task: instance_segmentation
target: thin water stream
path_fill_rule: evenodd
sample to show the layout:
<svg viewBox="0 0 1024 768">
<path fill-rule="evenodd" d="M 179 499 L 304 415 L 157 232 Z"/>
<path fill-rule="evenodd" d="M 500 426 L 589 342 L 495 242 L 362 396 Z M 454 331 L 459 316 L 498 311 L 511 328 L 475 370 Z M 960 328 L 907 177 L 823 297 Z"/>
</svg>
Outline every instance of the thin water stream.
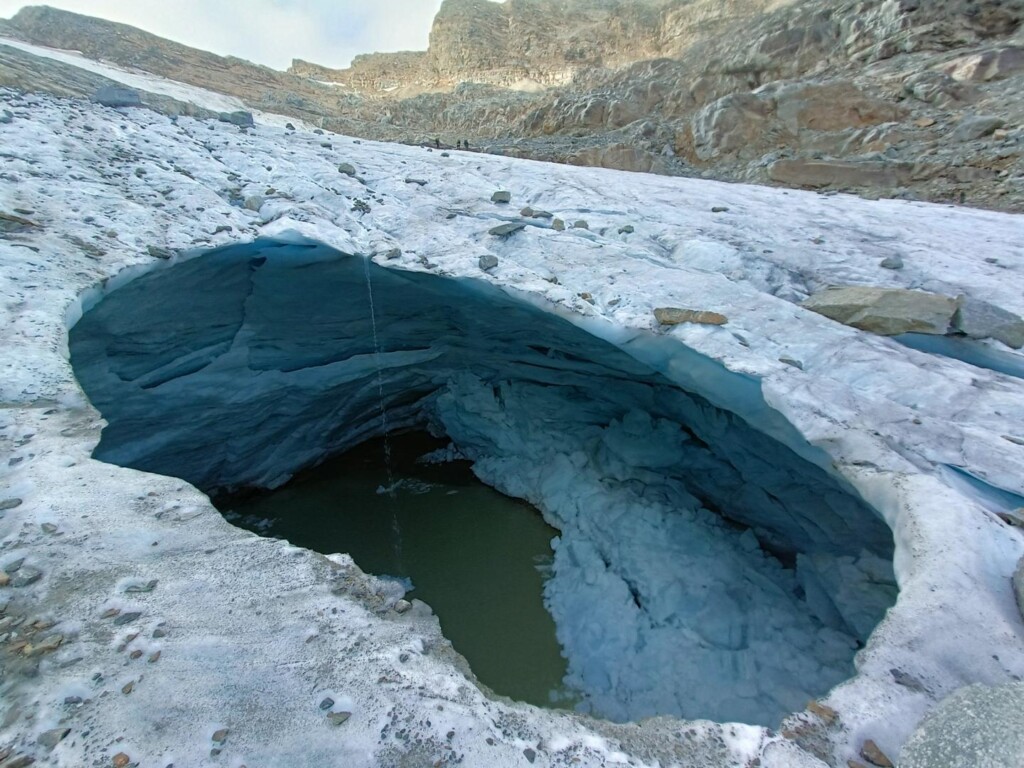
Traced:
<svg viewBox="0 0 1024 768">
<path fill-rule="evenodd" d="M 369 258 L 363 259 L 375 360 L 384 462 L 388 482 L 377 491 L 392 495 L 396 489 L 392 463 L 389 428 L 384 390 L 381 356 L 381 346 L 379 340 Z M 396 512 L 392 509 L 393 544 L 397 563 L 400 570 L 402 562 L 402 537 L 400 524 Z"/>
<path fill-rule="evenodd" d="M 467 461 L 435 465 L 418 464 L 416 458 L 445 444 L 423 433 L 391 436 L 391 466 L 384 465 L 382 439 L 372 440 L 302 476 L 275 492 L 221 505 L 230 521 L 264 536 L 281 537 L 294 544 L 325 553 L 346 552 L 367 572 L 410 580 L 414 588 L 407 597 L 424 600 L 438 615 L 443 631 L 483 683 L 503 695 L 540 706 L 572 706 L 577 700 L 562 682 L 567 667 L 556 638 L 554 621 L 544 605 L 543 591 L 552 563 L 551 539 L 558 535 L 531 505 L 504 496 L 475 478 Z M 391 493 L 378 492 L 389 481 Z"/>
</svg>

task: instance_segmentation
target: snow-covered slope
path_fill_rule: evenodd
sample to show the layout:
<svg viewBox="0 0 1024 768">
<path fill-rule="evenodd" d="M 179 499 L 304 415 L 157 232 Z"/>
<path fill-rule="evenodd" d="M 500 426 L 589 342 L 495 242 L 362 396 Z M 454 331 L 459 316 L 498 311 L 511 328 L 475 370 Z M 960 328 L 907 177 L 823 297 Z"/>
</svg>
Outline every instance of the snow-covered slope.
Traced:
<svg viewBox="0 0 1024 768">
<path fill-rule="evenodd" d="M 6 46 L 43 58 L 66 64 L 85 71 L 100 75 L 130 88 L 161 95 L 217 112 L 251 111 L 244 102 L 237 98 L 196 86 L 178 82 L 144 71 L 132 71 L 108 62 L 98 61 L 86 57 L 77 52 L 60 50 L 0 36 L 0 46 Z M 288 122 L 305 125 L 296 118 L 256 110 L 254 116 L 259 122 L 284 128 Z"/>
<path fill-rule="evenodd" d="M 47 754 L 36 739 L 51 728 L 72 728 L 47 759 L 58 765 L 79 765 L 122 752 L 141 764 L 324 765 L 598 765 L 821 766 L 816 754 L 842 765 L 869 738 L 894 758 L 921 716 L 958 686 L 1024 677 L 1024 630 L 1009 582 L 1024 539 L 995 515 L 1024 495 L 1024 381 L 838 325 L 797 305 L 808 293 L 831 283 L 918 287 L 979 298 L 1024 313 L 1024 224 L 1016 217 L 980 211 L 628 174 L 372 143 L 260 125 L 254 130 L 5 92 L 0 104 L 13 118 L 0 126 L 0 289 L 3 317 L 0 436 L 4 446 L 0 565 L 40 579 L 1 591 L 8 615 L 56 622 L 31 641 L 62 635 L 57 650 L 5 655 L 4 736 L 22 753 Z M 660 720 L 623 726 L 494 700 L 469 683 L 425 605 L 398 615 L 390 587 L 362 575 L 344 555 L 328 559 L 238 531 L 223 521 L 202 495 L 181 481 L 94 461 L 102 423 L 76 382 L 68 360 L 67 333 L 84 311 L 133 277 L 174 266 L 215 247 L 252 242 L 259 237 L 297 244 L 320 243 L 331 254 L 367 255 L 387 270 L 477 280 L 568 323 L 775 441 L 878 511 L 893 533 L 899 600 L 858 655 L 856 674 L 824 699 L 830 709 L 793 715 L 780 735 L 762 728 Z M 435 410 L 450 434 L 481 451 L 480 474 L 499 486 L 515 476 L 487 446 L 496 439 L 444 401 Z M 622 457 L 657 444 L 657 426 L 619 420 L 602 440 Z M 587 225 L 558 232 L 540 218 L 507 238 L 487 234 L 526 204 Z M 669 305 L 724 313 L 728 324 L 658 328 L 651 310 Z M 327 696 L 353 717 L 335 727 L 317 706 Z M 484 393 L 467 379 L 450 396 L 485 407 Z M 900 271 L 880 269 L 879 260 L 896 252 L 907 265 Z M 496 188 L 512 192 L 512 208 L 489 202 Z M 486 273 L 478 266 L 485 253 L 499 262 Z M 210 739 L 221 728 L 230 729 L 223 744 Z"/>
</svg>

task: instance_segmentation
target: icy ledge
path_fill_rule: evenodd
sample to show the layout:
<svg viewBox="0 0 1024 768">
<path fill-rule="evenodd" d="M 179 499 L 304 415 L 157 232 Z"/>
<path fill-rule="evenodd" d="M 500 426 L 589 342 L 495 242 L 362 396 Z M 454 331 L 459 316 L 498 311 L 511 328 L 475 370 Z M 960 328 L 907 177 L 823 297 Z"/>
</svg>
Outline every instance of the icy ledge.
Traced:
<svg viewBox="0 0 1024 768">
<path fill-rule="evenodd" d="M 58 765 L 79 765 L 123 752 L 143 764 L 420 764 L 513 765 L 622 764 L 716 766 L 815 766 L 844 763 L 870 738 L 894 759 L 922 715 L 966 683 L 998 684 L 1024 674 L 1021 619 L 1008 585 L 1023 539 L 994 515 L 994 492 L 1022 494 L 1024 392 L 1018 379 L 919 352 L 833 324 L 793 305 L 817 284 L 885 282 L 981 296 L 1020 314 L 1020 219 L 990 213 L 557 167 L 473 155 L 444 158 L 418 149 L 350 143 L 262 127 L 246 135 L 223 126 L 8 94 L 1 99 L 15 120 L 0 127 L 4 147 L 2 211 L 33 223 L 5 227 L 0 249 L 5 359 L 0 385 L 4 450 L 2 561 L 42 575 L 25 586 L 1 588 L 8 615 L 52 620 L 39 639 L 61 635 L 58 648 L 8 659 L 3 684 L 3 742 Z M 340 557 L 327 559 L 241 533 L 225 523 L 201 495 L 183 482 L 91 460 L 102 425 L 79 389 L 66 358 L 67 327 L 81 315 L 80 294 L 132 266 L 153 267 L 146 247 L 190 251 L 291 232 L 346 254 L 383 254 L 401 247 L 397 267 L 440 275 L 480 277 L 479 256 L 490 251 L 501 263 L 485 279 L 620 345 L 652 327 L 653 306 L 688 306 L 728 314 L 726 328 L 683 326 L 656 339 L 643 363 L 689 390 L 711 394 L 723 368 L 758 381 L 767 408 L 760 417 L 717 401 L 818 465 L 880 512 L 893 532 L 899 599 L 857 658 L 857 674 L 825 697 L 827 708 L 795 715 L 778 735 L 761 728 L 661 720 L 622 726 L 491 700 L 469 683 L 424 608 L 400 616 L 388 610 L 389 593 Z M 502 242 L 486 234 L 506 214 L 488 202 L 497 180 L 523 203 L 589 221 L 590 230 L 561 233 L 532 226 Z M 909 267 L 898 275 L 876 271 L 880 251 L 900 248 Z M 352 717 L 336 727 L 317 706 L 327 696 Z M 673 340 L 711 365 L 674 365 Z M 48 758 L 40 734 L 70 727 Z M 257 193 L 265 198 L 257 213 L 231 203 Z M 339 161 L 357 166 L 359 179 L 337 173 Z M 369 202 L 369 214 L 349 211 L 356 197 Z M 711 201 L 730 207 L 728 217 L 710 213 Z M 406 185 L 405 176 L 428 179 L 428 186 Z M 210 740 L 227 727 L 222 745 Z"/>
</svg>

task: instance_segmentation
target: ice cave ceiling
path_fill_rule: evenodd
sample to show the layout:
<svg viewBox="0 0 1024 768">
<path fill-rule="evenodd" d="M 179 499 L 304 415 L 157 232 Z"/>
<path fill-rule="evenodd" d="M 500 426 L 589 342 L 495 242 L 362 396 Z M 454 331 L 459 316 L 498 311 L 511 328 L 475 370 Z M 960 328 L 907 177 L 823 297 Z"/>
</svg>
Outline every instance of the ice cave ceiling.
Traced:
<svg viewBox="0 0 1024 768">
<path fill-rule="evenodd" d="M 262 241 L 209 252 L 137 277 L 105 292 L 70 331 L 71 358 L 82 387 L 108 422 L 95 456 L 111 463 L 181 477 L 206 491 L 277 486 L 299 471 L 382 432 L 381 400 L 392 430 L 426 427 L 451 439 L 482 479 L 507 494 L 529 500 L 562 532 L 547 595 L 574 686 L 588 694 L 583 707 L 600 716 L 626 721 L 657 714 L 770 724 L 852 675 L 854 654 L 895 599 L 891 533 L 876 513 L 819 467 L 699 394 L 686 391 L 630 354 L 561 317 L 482 282 L 384 268 L 320 245 Z"/>
</svg>

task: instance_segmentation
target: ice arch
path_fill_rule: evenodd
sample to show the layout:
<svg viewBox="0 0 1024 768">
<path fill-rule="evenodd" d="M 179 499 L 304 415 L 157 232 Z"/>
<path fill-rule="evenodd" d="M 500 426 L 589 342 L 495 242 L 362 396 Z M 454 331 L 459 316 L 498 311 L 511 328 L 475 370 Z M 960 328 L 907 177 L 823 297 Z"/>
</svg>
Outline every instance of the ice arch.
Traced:
<svg viewBox="0 0 1024 768">
<path fill-rule="evenodd" d="M 534 503 L 562 533 L 546 597 L 569 661 L 570 682 L 587 693 L 586 708 L 620 721 L 658 714 L 770 724 L 853 674 L 853 655 L 894 600 L 891 533 L 874 512 L 813 461 L 816 452 L 762 400 L 757 382 L 729 372 L 671 339 L 604 328 L 611 341 L 485 282 L 385 269 L 319 244 L 261 240 L 211 251 L 107 288 L 70 331 L 72 361 L 80 383 L 108 422 L 94 456 L 112 463 L 184 478 L 206 491 L 282 484 L 294 473 L 380 433 L 380 390 L 394 430 L 422 426 L 449 437 L 486 483 Z M 375 354 L 368 299 L 367 266 L 375 300 L 380 355 Z"/>
</svg>

